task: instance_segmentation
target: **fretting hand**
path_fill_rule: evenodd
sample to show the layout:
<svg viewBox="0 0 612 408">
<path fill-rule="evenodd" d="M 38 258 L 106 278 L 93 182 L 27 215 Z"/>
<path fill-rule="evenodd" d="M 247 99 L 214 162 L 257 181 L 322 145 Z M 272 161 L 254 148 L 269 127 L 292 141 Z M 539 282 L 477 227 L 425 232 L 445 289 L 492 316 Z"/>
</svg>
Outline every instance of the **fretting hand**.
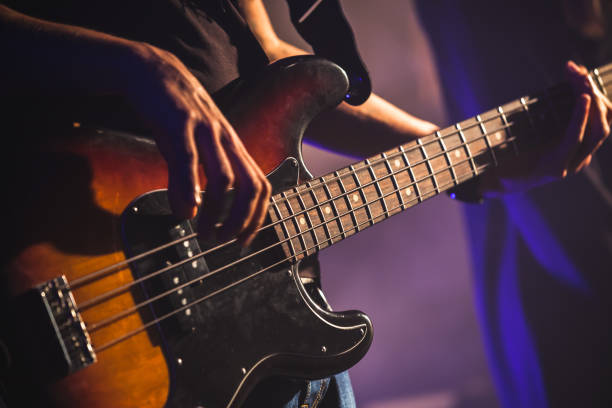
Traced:
<svg viewBox="0 0 612 408">
<path fill-rule="evenodd" d="M 578 172 L 591 162 L 592 156 L 610 134 L 610 124 L 612 120 L 612 103 L 601 92 L 589 77 L 587 69 L 570 61 L 566 67 L 568 79 L 576 96 L 575 106 L 568 126 L 562 140 L 551 149 L 549 147 L 522 154 L 518 159 L 505 162 L 499 166 L 483 174 L 481 181 L 481 191 L 486 196 L 493 197 L 508 193 L 525 191 L 530 188 L 552 181 L 557 180 Z"/>
</svg>

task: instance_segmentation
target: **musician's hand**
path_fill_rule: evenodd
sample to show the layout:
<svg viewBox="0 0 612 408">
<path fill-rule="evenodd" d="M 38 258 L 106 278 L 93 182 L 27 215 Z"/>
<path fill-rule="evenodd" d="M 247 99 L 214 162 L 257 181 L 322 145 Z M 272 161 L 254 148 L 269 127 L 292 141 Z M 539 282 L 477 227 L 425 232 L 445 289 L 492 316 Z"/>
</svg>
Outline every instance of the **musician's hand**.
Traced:
<svg viewBox="0 0 612 408">
<path fill-rule="evenodd" d="M 231 187 L 236 190 L 228 217 L 218 231 L 218 236 L 225 240 L 236 236 L 241 244 L 248 244 L 264 220 L 271 191 L 271 187 L 261 170 L 248 153 L 235 131 L 217 107 L 210 96 L 188 69 L 172 54 L 152 46 L 143 45 L 139 61 L 144 61 L 130 86 L 129 97 L 144 119 L 154 131 L 158 146 L 168 165 L 169 174 L 168 193 L 173 212 L 180 217 L 190 218 L 195 216 L 200 200 L 200 182 L 197 169 L 201 161 L 207 178 L 206 192 L 199 227 L 200 233 L 208 235 L 219 221 L 225 194 Z"/>
<path fill-rule="evenodd" d="M 560 179 L 580 171 L 591 162 L 592 156 L 610 134 L 610 125 L 612 121 L 612 103 L 600 92 L 598 88 L 589 77 L 587 69 L 570 61 L 567 65 L 567 73 L 568 79 L 576 95 L 576 101 L 570 122 L 562 139 L 554 148 L 547 148 L 521 155 L 519 160 L 509 161 L 486 173 L 481 177 L 482 191 L 485 196 L 498 196 L 505 193 L 520 192 L 544 183 Z"/>
</svg>

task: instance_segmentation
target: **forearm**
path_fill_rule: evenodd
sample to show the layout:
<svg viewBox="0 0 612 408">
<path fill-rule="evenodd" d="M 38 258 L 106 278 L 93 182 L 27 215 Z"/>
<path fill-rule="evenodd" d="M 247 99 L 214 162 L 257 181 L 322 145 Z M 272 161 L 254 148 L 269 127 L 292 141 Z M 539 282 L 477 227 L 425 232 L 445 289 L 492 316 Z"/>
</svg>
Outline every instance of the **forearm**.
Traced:
<svg viewBox="0 0 612 408">
<path fill-rule="evenodd" d="M 305 136 L 311 141 L 336 151 L 360 157 L 365 157 L 404 143 L 409 139 L 421 137 L 434 132 L 438 128 L 434 124 L 413 116 L 377 95 L 373 93 L 363 105 L 353 106 L 343 102 L 335 109 L 319 115 L 308 128 Z M 267 53 L 272 60 L 307 53 L 279 39 L 272 47 L 268 46 Z"/>
<path fill-rule="evenodd" d="M 338 108 L 320 115 L 311 125 L 307 131 L 306 137 L 316 143 L 337 151 L 360 157 L 368 156 L 403 143 L 412 138 L 416 138 L 432 133 L 437 127 L 429 122 L 416 118 L 373 93 L 370 98 L 363 104 L 355 107 L 345 103 L 340 104 Z M 278 59 L 307 53 L 306 51 L 285 42 L 277 37 L 263 5 L 260 0 L 241 0 L 241 7 L 253 32 L 269 57 L 273 61 Z"/>
<path fill-rule="evenodd" d="M 48 93 L 75 94 L 82 93 L 95 94 L 112 93 L 119 88 L 122 75 L 136 60 L 138 49 L 144 47 L 134 42 L 84 28 L 45 21 L 27 16 L 0 5 L 0 25 L 4 34 L 0 37 L 0 50 L 3 56 L 2 73 L 0 77 L 0 85 L 6 93 Z"/>
<path fill-rule="evenodd" d="M 306 137 L 316 143 L 337 151 L 360 157 L 366 157 L 404 143 L 411 139 L 420 137 L 434 132 L 437 127 L 433 124 L 410 115 L 377 95 L 372 94 L 366 102 L 359 106 L 352 106 L 343 102 L 338 108 L 320 115 L 311 125 L 307 131 Z"/>
</svg>

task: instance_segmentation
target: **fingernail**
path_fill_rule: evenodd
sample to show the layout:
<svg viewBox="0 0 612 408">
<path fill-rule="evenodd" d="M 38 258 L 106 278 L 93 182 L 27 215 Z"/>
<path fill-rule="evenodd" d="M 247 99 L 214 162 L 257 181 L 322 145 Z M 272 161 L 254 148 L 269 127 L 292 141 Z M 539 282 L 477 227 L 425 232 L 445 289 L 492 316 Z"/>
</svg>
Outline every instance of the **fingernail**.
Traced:
<svg viewBox="0 0 612 408">
<path fill-rule="evenodd" d="M 567 67 L 571 69 L 573 71 L 577 73 L 579 72 L 579 68 L 578 67 L 574 62 L 570 60 L 570 61 L 567 62 Z"/>
<path fill-rule="evenodd" d="M 195 184 L 194 188 L 195 200 L 198 205 L 201 204 L 201 191 L 200 186 L 199 184 Z"/>
</svg>

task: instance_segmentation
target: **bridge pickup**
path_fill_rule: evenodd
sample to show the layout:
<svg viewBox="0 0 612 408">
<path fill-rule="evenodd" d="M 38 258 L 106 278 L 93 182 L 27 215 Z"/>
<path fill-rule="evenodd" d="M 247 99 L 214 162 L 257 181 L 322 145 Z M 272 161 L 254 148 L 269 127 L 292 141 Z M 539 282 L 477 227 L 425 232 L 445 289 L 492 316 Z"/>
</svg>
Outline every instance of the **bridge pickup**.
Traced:
<svg viewBox="0 0 612 408">
<path fill-rule="evenodd" d="M 173 259 L 173 263 L 181 264 L 167 274 L 162 275 L 162 284 L 165 290 L 176 290 L 168 296 L 168 299 L 172 310 L 184 309 L 177 313 L 177 320 L 182 330 L 190 330 L 193 325 L 202 321 L 202 317 L 198 308 L 185 307 L 197 299 L 203 282 L 197 279 L 201 277 L 208 271 L 206 263 L 203 257 L 198 255 L 202 253 L 197 238 L 192 238 L 184 241 L 175 246 L 176 254 L 176 258 Z M 170 236 L 173 241 L 180 240 L 184 237 L 193 234 L 194 231 L 192 225 L 189 221 L 185 221 L 171 228 L 169 232 Z M 177 290 L 176 288 L 188 282 L 194 282 Z"/>
<path fill-rule="evenodd" d="M 19 351 L 18 358 L 24 360 L 27 366 L 31 367 L 31 373 L 39 381 L 47 382 L 61 378 L 80 370 L 96 362 L 96 355 L 85 325 L 76 307 L 67 279 L 63 275 L 35 287 L 17 299 L 15 305 L 14 328 L 19 332 L 21 341 L 14 349 Z"/>
<path fill-rule="evenodd" d="M 208 270 L 197 238 L 193 236 L 195 231 L 191 221 L 178 219 L 171 215 L 165 191 L 155 191 L 146 194 L 135 200 L 122 215 L 122 227 L 125 252 L 128 258 L 144 252 L 153 250 L 151 255 L 129 263 L 135 279 L 142 279 L 142 293 L 140 301 L 144 301 L 148 298 L 156 298 L 151 303 L 151 310 L 157 318 L 170 314 L 169 318 L 163 320 L 161 325 L 166 336 L 179 335 L 192 332 L 203 320 L 198 307 L 191 307 L 190 304 L 200 298 L 204 286 L 199 280 Z M 160 246 L 167 246 L 161 250 L 154 250 Z M 150 316 L 144 319 L 151 320 Z"/>
</svg>

